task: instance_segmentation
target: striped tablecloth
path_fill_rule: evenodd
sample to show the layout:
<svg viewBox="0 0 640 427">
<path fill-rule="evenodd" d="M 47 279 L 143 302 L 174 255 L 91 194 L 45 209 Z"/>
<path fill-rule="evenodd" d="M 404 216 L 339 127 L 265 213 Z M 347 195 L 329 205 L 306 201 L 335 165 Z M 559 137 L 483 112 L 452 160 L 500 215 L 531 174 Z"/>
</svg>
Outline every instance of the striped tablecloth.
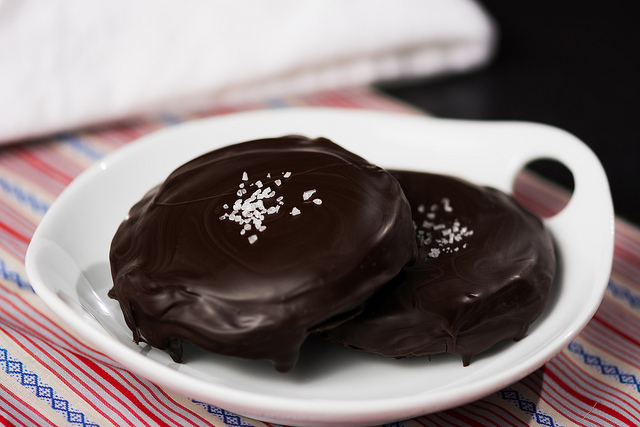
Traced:
<svg viewBox="0 0 640 427">
<path fill-rule="evenodd" d="M 75 132 L 56 135 L 45 139 L 0 148 L 0 421 L 1 425 L 148 426 L 263 426 L 268 424 L 244 418 L 225 410 L 167 391 L 129 372 L 105 356 L 95 351 L 62 325 L 32 291 L 24 270 L 25 252 L 36 226 L 58 194 L 83 170 L 106 154 L 149 132 L 195 118 L 231 113 L 241 109 L 219 107 L 183 116 L 167 114 Z M 640 425 L 640 229 L 617 218 L 613 271 L 603 303 L 587 327 L 566 349 L 544 366 L 522 380 L 481 400 L 453 409 L 393 424 L 399 426 L 435 426 L 468 425 L 501 426 Z M 243 106 L 241 110 L 298 106 L 324 106 L 418 112 L 367 88 L 337 92 L 327 92 Z M 567 197 L 562 191 L 525 174 L 516 186 L 516 195 L 523 203 L 541 212 L 556 211 Z"/>
</svg>

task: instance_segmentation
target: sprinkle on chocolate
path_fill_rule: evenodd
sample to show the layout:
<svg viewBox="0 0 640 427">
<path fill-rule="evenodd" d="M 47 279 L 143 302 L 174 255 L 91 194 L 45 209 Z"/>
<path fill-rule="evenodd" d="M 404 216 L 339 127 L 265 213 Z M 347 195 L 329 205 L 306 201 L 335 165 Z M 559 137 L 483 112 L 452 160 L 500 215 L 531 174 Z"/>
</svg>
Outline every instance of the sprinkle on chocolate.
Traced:
<svg viewBox="0 0 640 427">
<path fill-rule="evenodd" d="M 304 192 L 302 196 L 304 201 L 306 201 L 317 191 L 314 189 L 310 190 L 308 190 Z"/>
<path fill-rule="evenodd" d="M 238 186 L 236 194 L 239 198 L 235 200 L 231 212 L 226 212 L 218 218 L 221 220 L 229 220 L 235 222 L 241 226 L 240 235 L 244 235 L 249 231 L 253 229 L 259 232 L 265 231 L 266 227 L 263 223 L 267 215 L 273 215 L 278 213 L 280 208 L 284 203 L 283 196 L 278 196 L 273 205 L 265 206 L 264 200 L 268 200 L 273 199 L 276 195 L 276 191 L 265 185 L 262 180 L 258 180 L 248 185 L 258 188 L 247 199 L 241 198 L 248 193 L 245 187 L 245 182 L 248 181 L 248 174 L 245 170 L 242 175 L 241 180 L 243 181 Z M 254 244 L 258 238 L 255 234 L 248 237 L 249 244 Z M 229 210 L 229 204 L 225 202 L 222 206 L 223 210 Z M 273 181 L 278 187 L 282 184 L 280 179 Z M 283 175 L 291 176 L 290 172 L 283 173 Z M 268 180 L 271 176 L 269 172 L 266 176 Z"/>
<path fill-rule="evenodd" d="M 466 238 L 473 236 L 474 232 L 467 226 L 461 224 L 461 220 L 457 218 L 451 219 L 449 214 L 453 213 L 453 209 L 450 199 L 445 197 L 441 199 L 439 204 L 435 203 L 430 206 L 429 211 L 425 215 L 425 206 L 421 204 L 415 208 L 420 215 L 424 214 L 424 218 L 420 224 L 414 224 L 417 231 L 418 246 L 422 247 L 430 245 L 435 242 L 438 248 L 432 248 L 428 254 L 429 257 L 436 258 L 443 252 L 447 253 L 460 251 L 458 250 L 466 248 L 466 244 L 459 246 L 457 244 Z"/>
</svg>

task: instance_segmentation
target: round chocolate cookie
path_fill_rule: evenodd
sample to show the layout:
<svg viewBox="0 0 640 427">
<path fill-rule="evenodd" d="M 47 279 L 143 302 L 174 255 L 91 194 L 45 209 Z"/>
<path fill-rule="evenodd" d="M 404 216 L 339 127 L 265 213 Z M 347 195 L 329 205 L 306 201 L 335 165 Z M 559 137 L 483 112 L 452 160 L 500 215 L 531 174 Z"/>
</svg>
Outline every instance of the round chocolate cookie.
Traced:
<svg viewBox="0 0 640 427">
<path fill-rule="evenodd" d="M 155 347 L 168 350 L 175 361 L 182 361 L 182 342 L 186 341 L 213 352 L 245 358 L 271 360 L 278 371 L 289 371 L 297 360 L 299 347 L 309 333 L 348 318 L 361 309 L 363 302 L 416 257 L 416 243 L 409 205 L 398 183 L 389 173 L 323 138 L 311 139 L 296 135 L 231 145 L 205 154 L 181 166 L 134 206 L 115 234 L 110 249 L 111 270 L 114 284 L 108 295 L 118 300 L 136 342 L 143 341 Z"/>
<path fill-rule="evenodd" d="M 490 188 L 480 187 L 453 177 L 418 172 L 390 171 L 400 183 L 412 207 L 419 252 L 416 263 L 406 268 L 369 303 L 363 313 L 333 329 L 321 332 L 325 337 L 349 347 L 397 358 L 446 352 L 460 355 L 466 367 L 475 355 L 506 339 L 520 340 L 545 306 L 555 273 L 556 263 L 552 241 L 539 218 L 523 208 L 502 192 Z"/>
</svg>

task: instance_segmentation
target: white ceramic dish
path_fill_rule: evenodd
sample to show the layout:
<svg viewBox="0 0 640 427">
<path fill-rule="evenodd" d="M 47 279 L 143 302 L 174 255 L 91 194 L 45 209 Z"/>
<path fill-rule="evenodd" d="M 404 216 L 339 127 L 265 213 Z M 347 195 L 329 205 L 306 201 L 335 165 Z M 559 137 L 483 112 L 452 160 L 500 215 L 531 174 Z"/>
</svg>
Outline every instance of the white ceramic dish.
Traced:
<svg viewBox="0 0 640 427">
<path fill-rule="evenodd" d="M 80 175 L 55 202 L 35 232 L 26 256 L 26 269 L 32 285 L 44 302 L 69 326 L 100 350 L 132 371 L 166 388 L 253 418 L 290 425 L 370 425 L 405 419 L 467 403 L 507 386 L 535 370 L 559 352 L 581 331 L 601 302 L 609 276 L 613 251 L 613 210 L 605 174 L 595 155 L 578 139 L 556 128 L 528 123 L 495 123 L 456 121 L 377 112 L 324 109 L 288 109 L 236 114 L 192 122 L 151 134 L 115 152 Z M 557 215 L 545 221 L 558 244 L 560 271 L 547 309 L 522 341 L 505 343 L 479 356 L 465 369 L 457 356 L 443 355 L 399 361 L 352 351 L 314 340 L 304 347 L 299 365 L 289 374 L 278 374 L 269 364 L 195 352 L 187 363 L 177 366 L 164 352 L 133 344 L 117 303 L 105 296 L 111 285 L 108 262 L 109 241 L 131 206 L 179 165 L 200 154 L 233 142 L 295 133 L 329 138 L 380 166 L 448 173 L 510 192 L 516 175 L 526 163 L 539 158 L 552 158 L 565 164 L 574 174 L 575 190 L 570 203 Z"/>
</svg>

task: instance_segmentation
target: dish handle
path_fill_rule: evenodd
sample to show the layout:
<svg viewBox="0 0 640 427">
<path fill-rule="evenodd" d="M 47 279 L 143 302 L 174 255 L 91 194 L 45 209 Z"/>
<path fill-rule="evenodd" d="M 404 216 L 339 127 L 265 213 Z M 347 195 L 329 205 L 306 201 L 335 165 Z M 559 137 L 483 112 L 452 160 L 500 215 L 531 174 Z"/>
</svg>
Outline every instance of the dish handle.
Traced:
<svg viewBox="0 0 640 427">
<path fill-rule="evenodd" d="M 544 125 L 535 125 L 533 129 L 538 143 L 519 147 L 512 152 L 512 186 L 517 176 L 528 164 L 538 160 L 549 160 L 559 162 L 572 173 L 574 185 L 573 192 L 567 204 L 557 213 L 543 220 L 548 229 L 556 236 L 572 236 L 571 242 L 561 242 L 564 248 L 578 254 L 584 251 L 594 251 L 600 253 L 599 258 L 604 265 L 607 276 L 602 278 L 604 284 L 608 282 L 613 256 L 614 232 L 615 216 L 606 173 L 597 157 L 590 148 L 572 134 L 557 128 Z"/>
</svg>

